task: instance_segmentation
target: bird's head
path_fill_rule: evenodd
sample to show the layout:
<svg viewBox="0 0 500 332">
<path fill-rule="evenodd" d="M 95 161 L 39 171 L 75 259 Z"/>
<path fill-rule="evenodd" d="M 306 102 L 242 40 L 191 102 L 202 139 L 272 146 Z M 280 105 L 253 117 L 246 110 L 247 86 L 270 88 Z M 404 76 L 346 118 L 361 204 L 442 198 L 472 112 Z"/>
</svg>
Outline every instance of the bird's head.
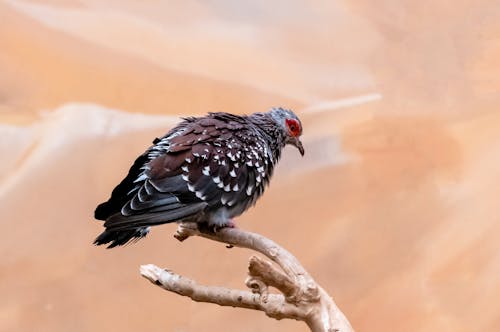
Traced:
<svg viewBox="0 0 500 332">
<path fill-rule="evenodd" d="M 282 131 L 284 139 L 285 144 L 290 144 L 294 146 L 298 149 L 302 156 L 304 155 L 304 150 L 300 137 L 302 133 L 302 125 L 300 120 L 295 113 L 290 110 L 285 109 L 281 108 L 273 108 L 270 112 L 271 116 L 278 126 Z"/>
</svg>

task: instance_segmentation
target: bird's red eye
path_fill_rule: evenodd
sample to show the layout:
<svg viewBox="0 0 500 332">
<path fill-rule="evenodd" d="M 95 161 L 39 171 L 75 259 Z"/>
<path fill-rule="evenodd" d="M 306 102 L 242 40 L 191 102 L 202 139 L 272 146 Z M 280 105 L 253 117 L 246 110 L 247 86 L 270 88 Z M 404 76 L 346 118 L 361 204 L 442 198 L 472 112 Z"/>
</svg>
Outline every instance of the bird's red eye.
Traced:
<svg viewBox="0 0 500 332">
<path fill-rule="evenodd" d="M 290 135 L 294 137 L 296 137 L 300 135 L 301 133 L 301 129 L 300 124 L 297 120 L 293 119 L 286 119 L 286 124 Z"/>
</svg>

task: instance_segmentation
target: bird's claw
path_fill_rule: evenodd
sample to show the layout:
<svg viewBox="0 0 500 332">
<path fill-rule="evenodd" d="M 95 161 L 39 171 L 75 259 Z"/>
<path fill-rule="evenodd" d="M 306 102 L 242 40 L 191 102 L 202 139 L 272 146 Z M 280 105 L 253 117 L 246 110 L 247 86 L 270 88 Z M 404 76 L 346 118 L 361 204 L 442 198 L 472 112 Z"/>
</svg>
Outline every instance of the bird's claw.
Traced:
<svg viewBox="0 0 500 332">
<path fill-rule="evenodd" d="M 235 222 L 231 219 L 226 222 L 227 223 L 220 224 L 216 224 L 212 225 L 211 229 L 214 234 L 215 234 L 222 229 L 227 228 L 235 228 L 237 227 Z"/>
</svg>

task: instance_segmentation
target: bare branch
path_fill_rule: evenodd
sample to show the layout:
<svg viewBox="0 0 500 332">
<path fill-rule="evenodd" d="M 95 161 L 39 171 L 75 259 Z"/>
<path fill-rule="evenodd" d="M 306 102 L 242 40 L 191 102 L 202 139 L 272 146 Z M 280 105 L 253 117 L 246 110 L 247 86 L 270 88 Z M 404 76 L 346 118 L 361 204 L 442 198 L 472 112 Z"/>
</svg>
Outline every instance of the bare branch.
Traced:
<svg viewBox="0 0 500 332">
<path fill-rule="evenodd" d="M 185 223 L 179 225 L 175 236 L 178 240 L 183 241 L 191 236 L 199 236 L 233 246 L 251 249 L 261 253 L 275 262 L 282 270 L 267 260 L 252 256 L 249 263 L 249 272 L 246 284 L 252 291 L 235 290 L 222 287 L 198 285 L 195 281 L 166 270 L 161 269 L 153 265 L 141 265 L 141 274 L 150 281 L 167 290 L 188 297 L 196 301 L 214 303 L 224 306 L 238 307 L 263 311 L 270 317 L 277 319 L 288 318 L 305 321 L 313 332 L 348 332 L 353 330 L 348 321 L 332 299 L 313 279 L 294 256 L 271 240 L 260 235 L 235 228 L 224 228 L 216 232 L 201 228 L 196 223 Z M 269 287 L 274 287 L 284 294 L 269 294 Z"/>
<path fill-rule="evenodd" d="M 261 253 L 277 263 L 290 278 L 298 285 L 297 294 L 290 296 L 291 302 L 296 301 L 299 297 L 303 300 L 318 300 L 318 290 L 316 285 L 312 279 L 294 256 L 271 240 L 261 235 L 236 228 L 224 228 L 215 233 L 198 228 L 198 225 L 194 223 L 182 223 L 178 228 L 175 237 L 182 241 L 191 236 L 198 236 L 207 238 L 212 240 L 229 244 L 233 246 L 251 249 Z"/>
<path fill-rule="evenodd" d="M 287 298 L 288 302 L 293 302 L 290 300 L 294 295 L 298 293 L 297 286 L 288 276 L 268 261 L 262 259 L 256 256 L 251 256 L 249 263 L 249 278 L 256 278 L 260 280 L 265 284 L 269 286 L 274 287 L 281 291 Z"/>
<path fill-rule="evenodd" d="M 152 264 L 141 266 L 140 271 L 142 275 L 153 283 L 168 291 L 174 292 L 180 295 L 190 297 L 193 301 L 201 302 L 214 303 L 223 306 L 239 307 L 263 311 L 270 317 L 278 319 L 287 318 L 293 318 L 299 320 L 304 320 L 303 312 L 298 308 L 292 304 L 286 303 L 285 299 L 282 295 L 274 294 L 270 294 L 266 301 L 262 301 L 259 294 L 255 294 L 249 291 L 235 290 L 223 287 L 198 285 L 195 281 L 190 279 L 160 268 Z"/>
</svg>

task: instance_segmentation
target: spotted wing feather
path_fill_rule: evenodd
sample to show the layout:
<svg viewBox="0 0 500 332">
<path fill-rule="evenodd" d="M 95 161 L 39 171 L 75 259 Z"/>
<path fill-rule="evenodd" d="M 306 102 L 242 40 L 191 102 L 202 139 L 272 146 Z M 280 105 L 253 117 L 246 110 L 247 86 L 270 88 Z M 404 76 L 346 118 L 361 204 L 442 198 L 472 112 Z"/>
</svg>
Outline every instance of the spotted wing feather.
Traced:
<svg viewBox="0 0 500 332">
<path fill-rule="evenodd" d="M 221 210 L 226 211 L 224 218 L 237 216 L 253 204 L 262 193 L 267 177 L 272 171 L 272 162 L 267 162 L 266 141 L 259 137 L 257 131 L 245 122 L 245 118 L 224 113 L 213 113 L 204 118 L 188 118 L 162 138 L 155 140 L 155 144 L 138 159 L 127 176 L 113 192 L 109 201 L 100 205 L 96 211 L 96 216 L 105 221 L 106 231 L 96 239 L 96 244 L 111 243 L 110 247 L 124 244 L 132 239 L 144 236 L 147 232 L 149 226 L 178 221 L 212 222 Z"/>
</svg>

